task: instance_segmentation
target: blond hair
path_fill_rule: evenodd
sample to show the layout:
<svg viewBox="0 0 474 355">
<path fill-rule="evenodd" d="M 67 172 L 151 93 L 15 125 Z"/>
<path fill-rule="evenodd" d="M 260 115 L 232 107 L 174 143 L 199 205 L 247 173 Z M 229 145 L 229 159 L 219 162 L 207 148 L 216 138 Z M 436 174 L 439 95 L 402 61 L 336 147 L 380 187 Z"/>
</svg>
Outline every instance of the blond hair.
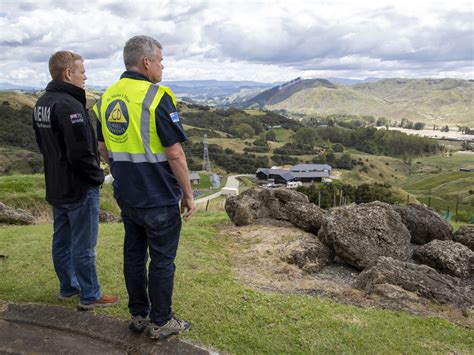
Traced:
<svg viewBox="0 0 474 355">
<path fill-rule="evenodd" d="M 83 58 L 79 55 L 75 53 L 68 51 L 59 51 L 50 56 L 49 62 L 49 69 L 52 79 L 57 80 L 63 80 L 63 74 L 65 70 L 69 68 L 74 69 L 75 60 L 79 60 L 83 61 Z"/>
</svg>

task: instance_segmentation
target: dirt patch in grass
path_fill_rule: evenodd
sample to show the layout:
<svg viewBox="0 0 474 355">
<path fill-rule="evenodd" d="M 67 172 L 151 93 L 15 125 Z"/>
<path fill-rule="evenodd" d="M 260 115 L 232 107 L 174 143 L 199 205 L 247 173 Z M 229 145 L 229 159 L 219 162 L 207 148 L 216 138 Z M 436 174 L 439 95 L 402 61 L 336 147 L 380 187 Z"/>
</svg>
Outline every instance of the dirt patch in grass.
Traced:
<svg viewBox="0 0 474 355">
<path fill-rule="evenodd" d="M 452 306 L 435 304 L 414 294 L 403 290 L 392 292 L 390 296 L 374 294 L 369 295 L 354 287 L 359 271 L 346 264 L 337 261 L 316 273 L 308 273 L 303 271 L 298 267 L 282 260 L 281 248 L 289 242 L 299 238 L 307 233 L 295 227 L 288 223 L 269 219 L 261 221 L 257 224 L 239 227 L 228 224 L 221 227 L 219 233 L 219 238 L 224 238 L 229 248 L 229 253 L 236 278 L 250 287 L 262 290 L 276 292 L 305 294 L 329 298 L 342 303 L 364 307 L 406 311 L 413 314 L 429 317 L 436 316 L 470 328 L 474 328 L 474 316 L 472 309 L 467 315 L 460 310 Z M 347 322 L 357 322 L 353 318 Z"/>
</svg>

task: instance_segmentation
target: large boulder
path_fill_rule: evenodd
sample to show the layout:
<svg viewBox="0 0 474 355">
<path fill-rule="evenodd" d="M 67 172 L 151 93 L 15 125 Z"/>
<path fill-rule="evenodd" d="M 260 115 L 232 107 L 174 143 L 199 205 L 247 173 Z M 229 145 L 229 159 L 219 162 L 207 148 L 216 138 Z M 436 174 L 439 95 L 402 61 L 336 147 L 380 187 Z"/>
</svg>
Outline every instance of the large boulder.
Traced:
<svg viewBox="0 0 474 355">
<path fill-rule="evenodd" d="M 310 233 L 317 234 L 320 228 L 324 221 L 325 215 L 325 211 L 316 205 L 312 203 L 300 203 L 292 202 L 285 205 L 286 217 L 294 226 L 303 230 Z"/>
<path fill-rule="evenodd" d="M 332 263 L 334 256 L 334 252 L 318 239 L 319 238 L 311 234 L 306 234 L 301 237 L 293 241 L 289 242 L 281 248 L 281 259 L 291 264 L 297 265 L 299 267 L 303 270 L 310 273 L 319 271 L 326 266 Z"/>
<path fill-rule="evenodd" d="M 25 210 L 21 209 L 16 209 L 6 205 L 0 202 L 0 223 L 13 224 L 27 225 L 35 223 L 35 219 L 33 215 L 29 212 Z"/>
<path fill-rule="evenodd" d="M 400 216 L 387 203 L 376 202 L 357 205 L 350 205 L 334 208 L 326 215 L 325 220 L 318 234 L 323 242 L 334 250 L 336 255 L 343 261 L 361 270 L 366 267 L 380 256 L 388 256 L 405 261 L 411 256 L 410 241 L 410 233 L 402 222 Z"/>
<path fill-rule="evenodd" d="M 450 224 L 439 216 L 435 211 L 430 208 L 420 205 L 410 204 L 408 205 L 394 205 L 393 207 L 400 215 L 403 222 L 410 232 L 411 236 L 411 242 L 417 244 L 423 245 L 435 239 L 444 240 L 452 240 L 452 228 Z"/>
<path fill-rule="evenodd" d="M 415 260 L 432 267 L 444 273 L 447 273 L 457 277 L 464 278 L 470 277 L 472 275 L 474 266 L 474 252 L 467 247 L 457 242 L 449 241 L 434 240 L 418 248 L 413 255 Z"/>
<path fill-rule="evenodd" d="M 225 209 L 231 220 L 236 226 L 248 225 L 259 219 L 269 218 L 291 222 L 297 227 L 309 232 L 317 233 L 323 220 L 324 211 L 315 205 L 309 203 L 307 196 L 299 192 L 283 188 L 274 189 L 256 188 L 251 188 L 236 196 L 228 197 L 225 204 Z"/>
<path fill-rule="evenodd" d="M 466 226 L 461 226 L 458 231 L 454 233 L 453 239 L 454 241 L 462 244 L 474 251 L 474 225 L 464 225 Z"/>
<path fill-rule="evenodd" d="M 473 299 L 467 286 L 462 283 L 460 279 L 444 274 L 439 273 L 434 269 L 425 265 L 419 265 L 401 261 L 388 257 L 380 257 L 375 263 L 361 273 L 358 277 L 356 283 L 356 287 L 363 289 L 369 293 L 378 292 L 379 285 L 388 284 L 398 286 L 408 291 L 413 292 L 420 296 L 431 300 L 441 304 L 454 304 L 461 308 L 471 307 Z"/>
</svg>

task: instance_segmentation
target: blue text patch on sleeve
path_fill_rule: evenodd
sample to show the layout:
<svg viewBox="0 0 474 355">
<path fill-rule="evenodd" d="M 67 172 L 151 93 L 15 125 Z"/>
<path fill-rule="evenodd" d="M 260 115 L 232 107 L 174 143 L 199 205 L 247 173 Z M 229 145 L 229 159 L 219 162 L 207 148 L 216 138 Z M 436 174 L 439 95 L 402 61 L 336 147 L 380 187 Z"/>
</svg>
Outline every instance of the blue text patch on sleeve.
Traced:
<svg viewBox="0 0 474 355">
<path fill-rule="evenodd" d="M 179 122 L 179 117 L 178 112 L 173 112 L 169 114 L 173 123 L 175 123 Z"/>
</svg>

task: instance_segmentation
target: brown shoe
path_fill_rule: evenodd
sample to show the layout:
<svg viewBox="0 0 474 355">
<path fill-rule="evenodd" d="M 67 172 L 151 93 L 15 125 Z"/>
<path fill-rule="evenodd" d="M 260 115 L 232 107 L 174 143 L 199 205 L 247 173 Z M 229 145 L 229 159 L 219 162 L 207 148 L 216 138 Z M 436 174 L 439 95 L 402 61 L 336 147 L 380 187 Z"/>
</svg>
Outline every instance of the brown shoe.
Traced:
<svg viewBox="0 0 474 355">
<path fill-rule="evenodd" d="M 78 303 L 77 309 L 81 311 L 85 311 L 90 310 L 97 307 L 107 307 L 112 306 L 118 304 L 120 300 L 118 296 L 104 295 L 102 295 L 102 297 L 94 302 L 89 304 L 84 304 L 81 302 Z"/>
</svg>

